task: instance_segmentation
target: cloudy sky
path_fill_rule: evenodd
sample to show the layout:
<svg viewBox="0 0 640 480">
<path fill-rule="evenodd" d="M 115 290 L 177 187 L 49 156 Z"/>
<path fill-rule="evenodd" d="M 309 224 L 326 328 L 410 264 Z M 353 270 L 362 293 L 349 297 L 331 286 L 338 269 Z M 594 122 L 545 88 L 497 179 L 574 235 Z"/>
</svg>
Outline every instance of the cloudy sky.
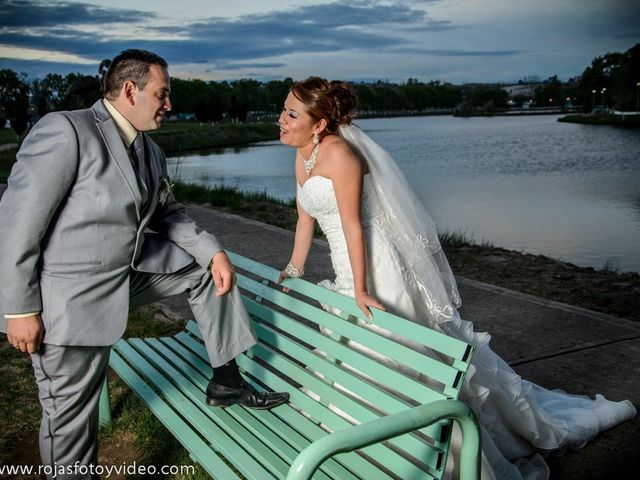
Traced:
<svg viewBox="0 0 640 480">
<path fill-rule="evenodd" d="M 261 81 L 289 77 L 300 79 L 310 75 L 320 75 L 333 79 L 406 81 L 410 76 L 423 81 L 440 80 L 455 83 L 486 81 L 512 82 L 525 77 L 537 76 L 543 79 L 556 74 L 564 80 L 581 73 L 594 57 L 609 52 L 624 51 L 640 41 L 640 2 L 636 0 L 425 0 L 421 1 L 383 0 L 140 0 L 81 1 L 0 0 L 0 68 L 10 68 L 34 78 L 51 72 L 96 74 L 101 60 L 112 57 L 125 48 L 146 48 L 163 56 L 169 61 L 171 74 L 178 77 L 211 80 L 254 78 Z"/>
</svg>

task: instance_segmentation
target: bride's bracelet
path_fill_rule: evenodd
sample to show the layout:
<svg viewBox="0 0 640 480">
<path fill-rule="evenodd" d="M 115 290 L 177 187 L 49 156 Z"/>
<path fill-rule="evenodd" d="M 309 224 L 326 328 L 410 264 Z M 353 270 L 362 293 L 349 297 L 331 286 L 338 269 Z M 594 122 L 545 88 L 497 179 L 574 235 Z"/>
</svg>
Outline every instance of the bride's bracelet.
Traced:
<svg viewBox="0 0 640 480">
<path fill-rule="evenodd" d="M 304 269 L 300 270 L 297 269 L 292 263 L 288 263 L 284 271 L 289 277 L 293 278 L 297 278 L 301 277 L 304 273 Z"/>
</svg>

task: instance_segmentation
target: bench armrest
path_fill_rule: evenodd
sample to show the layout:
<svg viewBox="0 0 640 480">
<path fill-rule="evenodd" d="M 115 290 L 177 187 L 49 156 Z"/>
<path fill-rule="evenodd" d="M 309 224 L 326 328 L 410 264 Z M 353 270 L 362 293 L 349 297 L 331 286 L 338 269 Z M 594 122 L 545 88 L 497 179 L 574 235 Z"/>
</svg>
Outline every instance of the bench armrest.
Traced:
<svg viewBox="0 0 640 480">
<path fill-rule="evenodd" d="M 431 403 L 419 406 L 330 434 L 314 442 L 303 450 L 296 458 L 289 469 L 287 480 L 308 480 L 325 460 L 337 454 L 353 451 L 430 425 L 444 419 L 452 419 L 459 423 L 463 437 L 460 464 L 460 478 L 476 480 L 480 479 L 481 439 L 479 427 L 474 413 L 463 403 L 457 400 L 439 400 Z"/>
</svg>

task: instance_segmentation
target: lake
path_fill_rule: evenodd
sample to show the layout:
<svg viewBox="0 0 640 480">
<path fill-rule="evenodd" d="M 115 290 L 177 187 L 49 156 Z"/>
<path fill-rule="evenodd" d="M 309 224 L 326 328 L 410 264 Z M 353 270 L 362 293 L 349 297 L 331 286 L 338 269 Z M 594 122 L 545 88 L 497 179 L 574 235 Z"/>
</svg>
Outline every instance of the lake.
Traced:
<svg viewBox="0 0 640 480">
<path fill-rule="evenodd" d="M 446 116 L 363 119 L 355 123 L 392 154 L 432 216 L 440 231 L 463 232 L 478 242 L 485 241 L 509 249 L 550 256 L 583 266 L 603 267 L 606 263 L 623 271 L 640 271 L 640 131 L 612 127 L 559 123 L 555 115 L 461 118 Z M 185 182 L 207 185 L 233 185 L 244 191 L 264 191 L 278 198 L 286 199 L 295 196 L 293 169 L 294 151 L 276 141 L 204 155 L 194 155 L 170 159 L 170 168 Z"/>
</svg>

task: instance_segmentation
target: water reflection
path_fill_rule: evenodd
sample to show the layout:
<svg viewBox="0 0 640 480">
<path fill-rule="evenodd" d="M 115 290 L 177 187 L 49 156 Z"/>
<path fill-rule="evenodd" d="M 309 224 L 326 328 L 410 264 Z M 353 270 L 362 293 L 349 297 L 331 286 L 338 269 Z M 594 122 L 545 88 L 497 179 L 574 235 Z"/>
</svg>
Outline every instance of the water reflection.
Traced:
<svg viewBox="0 0 640 480">
<path fill-rule="evenodd" d="M 618 259 L 621 269 L 640 271 L 640 131 L 559 123 L 554 115 L 513 118 L 498 117 L 487 118 L 421 117 L 363 120 L 357 123 L 373 138 L 393 154 L 412 185 L 432 215 L 440 230 L 463 231 L 472 234 L 477 241 L 486 240 L 503 247 L 551 256 L 579 264 L 601 268 L 610 257 Z M 260 145 L 208 155 L 191 155 L 180 160 L 179 175 L 183 181 L 211 185 L 223 183 L 248 191 L 264 191 L 278 198 L 287 199 L 296 195 L 293 168 L 294 151 L 274 141 Z"/>
</svg>

